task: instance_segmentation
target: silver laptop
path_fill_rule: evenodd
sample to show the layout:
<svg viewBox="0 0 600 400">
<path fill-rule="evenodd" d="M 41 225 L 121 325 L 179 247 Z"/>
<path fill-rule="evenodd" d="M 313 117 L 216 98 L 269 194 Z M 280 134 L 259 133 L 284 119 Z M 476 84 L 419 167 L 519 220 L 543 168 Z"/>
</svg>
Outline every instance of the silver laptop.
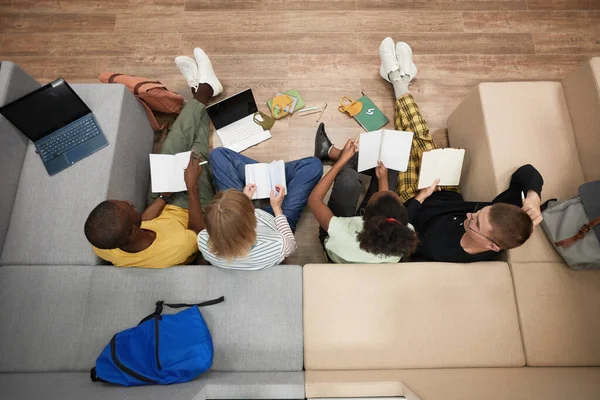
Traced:
<svg viewBox="0 0 600 400">
<path fill-rule="evenodd" d="M 219 137 L 224 147 L 239 152 L 264 141 L 272 137 L 270 132 L 254 122 L 253 118 L 258 109 L 253 95 L 251 89 L 248 89 L 207 107 L 207 111 Z"/>
</svg>

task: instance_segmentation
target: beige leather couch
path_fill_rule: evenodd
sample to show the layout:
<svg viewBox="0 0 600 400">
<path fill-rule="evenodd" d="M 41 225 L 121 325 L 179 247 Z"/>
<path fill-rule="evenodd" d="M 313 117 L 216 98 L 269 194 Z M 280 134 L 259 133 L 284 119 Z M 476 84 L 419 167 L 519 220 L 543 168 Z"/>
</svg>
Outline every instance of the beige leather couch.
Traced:
<svg viewBox="0 0 600 400">
<path fill-rule="evenodd" d="M 533 236 L 523 247 L 508 252 L 507 261 L 469 264 L 431 263 L 403 263 L 396 265 L 308 265 L 304 267 L 304 330 L 306 393 L 307 398 L 397 396 L 425 400 L 593 400 L 600 399 L 600 271 L 575 272 L 566 266 L 545 237 L 541 228 L 536 228 Z M 543 197 L 565 199 L 576 195 L 578 186 L 587 181 L 600 179 L 600 58 L 593 58 L 562 82 L 485 83 L 478 86 L 449 117 L 448 126 L 451 146 L 467 149 L 461 189 L 467 200 L 490 200 L 507 186 L 511 175 L 518 166 L 529 163 L 535 166 L 545 178 Z"/>
</svg>

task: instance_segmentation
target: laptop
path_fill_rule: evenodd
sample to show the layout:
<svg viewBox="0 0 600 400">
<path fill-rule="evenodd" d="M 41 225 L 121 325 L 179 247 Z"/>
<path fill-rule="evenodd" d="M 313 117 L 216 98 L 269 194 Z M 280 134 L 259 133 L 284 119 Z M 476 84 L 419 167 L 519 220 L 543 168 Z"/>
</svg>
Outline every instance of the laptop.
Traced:
<svg viewBox="0 0 600 400">
<path fill-rule="evenodd" d="M 41 87 L 35 91 L 0 108 L 0 113 L 35 144 L 38 153 L 41 157 L 49 175 L 53 175 L 59 172 L 109 144 L 97 123 L 91 111 L 65 80 L 61 78 Z"/>
<path fill-rule="evenodd" d="M 209 116 L 224 147 L 240 152 L 248 148 L 271 138 L 270 132 L 254 122 L 253 118 L 258 109 L 251 89 L 247 89 L 210 106 L 206 108 Z"/>
</svg>

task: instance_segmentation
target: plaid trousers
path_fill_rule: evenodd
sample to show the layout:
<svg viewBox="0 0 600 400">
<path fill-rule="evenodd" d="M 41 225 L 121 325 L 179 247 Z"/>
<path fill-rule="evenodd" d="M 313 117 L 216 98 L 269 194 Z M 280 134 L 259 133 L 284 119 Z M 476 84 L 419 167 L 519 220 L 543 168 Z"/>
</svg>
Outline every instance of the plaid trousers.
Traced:
<svg viewBox="0 0 600 400">
<path fill-rule="evenodd" d="M 418 192 L 418 182 L 422 156 L 423 152 L 435 149 L 437 148 L 429 132 L 429 128 L 426 121 L 420 113 L 419 108 L 411 94 L 406 94 L 397 99 L 395 107 L 395 126 L 396 130 L 412 132 L 414 133 L 407 171 L 399 173 L 397 192 L 402 202 L 405 202 L 416 196 Z M 445 186 L 440 189 L 460 192 L 457 186 Z"/>
</svg>

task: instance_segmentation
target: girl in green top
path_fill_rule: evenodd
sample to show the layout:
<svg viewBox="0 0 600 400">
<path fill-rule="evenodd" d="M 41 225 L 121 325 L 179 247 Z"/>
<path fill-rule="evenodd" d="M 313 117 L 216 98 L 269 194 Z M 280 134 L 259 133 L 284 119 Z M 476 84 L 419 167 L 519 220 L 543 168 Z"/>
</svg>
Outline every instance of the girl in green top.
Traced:
<svg viewBox="0 0 600 400">
<path fill-rule="evenodd" d="M 315 157 L 336 161 L 334 165 L 313 190 L 309 198 L 308 204 L 321 227 L 320 236 L 330 260 L 337 263 L 397 263 L 402 257 L 414 253 L 418 240 L 413 228 L 408 222 L 408 214 L 395 190 L 398 180 L 398 171 L 389 172 L 381 162 L 375 169 L 364 172 L 372 176 L 370 186 L 360 207 L 356 208 L 362 185 L 357 170 L 358 155 L 356 144 L 353 140 L 349 140 L 342 150 L 333 147 L 325 132 L 324 125 L 320 124 L 315 142 Z M 328 204 L 323 203 L 325 195 L 333 184 L 333 190 Z"/>
</svg>

